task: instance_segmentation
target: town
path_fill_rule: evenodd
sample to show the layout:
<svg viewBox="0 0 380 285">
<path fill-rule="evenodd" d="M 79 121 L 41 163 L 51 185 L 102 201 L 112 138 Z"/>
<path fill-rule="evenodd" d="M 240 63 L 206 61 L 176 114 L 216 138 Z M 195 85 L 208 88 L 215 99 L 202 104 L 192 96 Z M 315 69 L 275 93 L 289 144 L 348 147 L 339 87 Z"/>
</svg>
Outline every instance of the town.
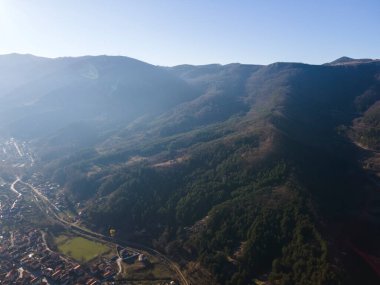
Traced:
<svg viewBox="0 0 380 285">
<path fill-rule="evenodd" d="M 151 257 L 147 252 L 123 246 L 115 242 L 112 238 L 88 230 L 78 225 L 80 214 L 68 210 L 67 201 L 60 190 L 60 185 L 50 181 L 38 172 L 31 172 L 23 182 L 22 169 L 27 169 L 35 164 L 35 159 L 26 142 L 20 143 L 13 138 L 4 142 L 0 142 L 1 149 L 0 158 L 2 165 L 12 165 L 15 174 L 12 178 L 11 173 L 6 173 L 0 176 L 0 224 L 1 228 L 0 243 L 0 284 L 84 284 L 88 285 L 103 284 L 130 284 L 135 278 L 129 277 L 125 270 L 128 266 L 136 268 L 140 271 L 152 267 Z M 73 252 L 74 246 L 65 252 L 64 247 L 78 240 L 84 244 L 100 248 L 105 248 L 104 252 L 96 252 L 86 260 L 82 257 L 78 258 Z M 146 284 L 179 284 L 173 273 L 173 277 L 153 278 Z M 63 238 L 62 245 L 57 241 Z"/>
<path fill-rule="evenodd" d="M 43 232 L 33 228 L 28 228 L 21 231 L 14 231 L 3 235 L 1 239 L 0 252 L 0 278 L 3 284 L 80 284 L 92 285 L 99 284 L 110 279 L 116 275 L 116 269 L 110 261 L 105 260 L 96 264 L 91 267 L 81 265 L 75 262 L 63 257 L 49 249 L 44 238 Z"/>
</svg>

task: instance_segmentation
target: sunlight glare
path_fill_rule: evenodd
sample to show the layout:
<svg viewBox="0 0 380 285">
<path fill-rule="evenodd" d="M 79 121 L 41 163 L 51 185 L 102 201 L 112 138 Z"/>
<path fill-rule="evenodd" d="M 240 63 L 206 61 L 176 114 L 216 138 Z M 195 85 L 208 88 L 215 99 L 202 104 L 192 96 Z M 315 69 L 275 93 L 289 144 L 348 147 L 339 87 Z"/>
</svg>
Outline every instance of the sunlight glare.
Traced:
<svg viewBox="0 0 380 285">
<path fill-rule="evenodd" d="M 7 23 L 7 18 L 8 20 L 7 13 L 8 12 L 9 12 L 7 8 L 7 1 L 3 0 L 0 0 L 0 31 L 3 31 Z"/>
</svg>

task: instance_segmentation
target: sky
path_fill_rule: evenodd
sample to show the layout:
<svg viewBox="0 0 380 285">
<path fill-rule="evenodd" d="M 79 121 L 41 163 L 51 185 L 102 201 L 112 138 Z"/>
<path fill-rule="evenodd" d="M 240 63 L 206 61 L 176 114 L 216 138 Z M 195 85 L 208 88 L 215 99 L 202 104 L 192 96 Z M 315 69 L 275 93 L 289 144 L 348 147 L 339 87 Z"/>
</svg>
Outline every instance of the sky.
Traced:
<svg viewBox="0 0 380 285">
<path fill-rule="evenodd" d="M 331 61 L 342 56 L 357 58 L 380 58 L 380 0 L 189 0 L 0 0 L 0 54 L 17 53 L 28 53 L 40 56 L 53 57 L 91 55 L 120 55 L 127 56 L 157 65 L 170 66 L 181 64 L 199 64 L 218 63 L 225 64 L 235 62 L 255 64 L 267 64 L 279 61 L 301 62 L 319 64 Z"/>
</svg>

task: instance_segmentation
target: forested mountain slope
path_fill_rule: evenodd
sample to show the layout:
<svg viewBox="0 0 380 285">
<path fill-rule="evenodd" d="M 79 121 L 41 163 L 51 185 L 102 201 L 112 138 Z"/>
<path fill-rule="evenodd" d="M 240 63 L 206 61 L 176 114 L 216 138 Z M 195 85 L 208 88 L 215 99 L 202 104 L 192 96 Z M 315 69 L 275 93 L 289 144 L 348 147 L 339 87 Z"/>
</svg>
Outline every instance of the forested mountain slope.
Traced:
<svg viewBox="0 0 380 285">
<path fill-rule="evenodd" d="M 373 191 L 377 191 L 377 175 L 363 164 L 375 154 L 368 152 L 379 149 L 378 111 L 380 96 L 380 63 L 374 60 L 347 64 L 313 65 L 293 63 L 277 63 L 266 66 L 234 64 L 198 66 L 156 67 L 126 58 L 87 57 L 75 59 L 60 59 L 74 62 L 45 77 L 27 83 L 22 81 L 22 87 L 2 96 L 9 112 L 22 111 L 27 117 L 16 116 L 16 121 L 5 120 L 2 126 L 23 138 L 26 117 L 28 122 L 55 120 L 60 122 L 27 134 L 40 158 L 43 172 L 65 186 L 64 191 L 74 211 L 80 211 L 82 223 L 106 233 L 110 227 L 116 228 L 120 237 L 147 243 L 172 256 L 186 268 L 190 280 L 197 284 L 253 284 L 259 280 L 273 284 L 378 284 L 378 278 L 355 253 L 352 246 L 375 256 L 380 255 L 376 240 L 380 237 L 376 202 L 369 212 L 368 203 Z M 71 140 L 85 142 L 74 147 L 62 147 L 73 126 L 81 126 Z M 46 91 L 57 80 L 63 84 L 59 91 Z M 19 105 L 33 97 L 33 104 L 26 107 Z M 115 96 L 111 91 L 116 81 L 118 87 Z M 377 160 L 371 159 L 371 169 L 375 169 Z M 25 92 L 36 89 L 36 93 Z"/>
</svg>

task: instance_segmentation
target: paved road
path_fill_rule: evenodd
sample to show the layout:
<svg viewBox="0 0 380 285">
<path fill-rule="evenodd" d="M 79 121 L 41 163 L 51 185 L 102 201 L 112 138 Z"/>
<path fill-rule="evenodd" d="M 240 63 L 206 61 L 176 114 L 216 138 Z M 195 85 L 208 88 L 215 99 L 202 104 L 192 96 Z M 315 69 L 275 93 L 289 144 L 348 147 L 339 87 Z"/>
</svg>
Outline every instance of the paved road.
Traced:
<svg viewBox="0 0 380 285">
<path fill-rule="evenodd" d="M 37 189 L 32 185 L 28 183 L 24 182 L 19 178 L 17 178 L 20 183 L 28 187 L 40 198 L 41 204 L 45 209 L 47 213 L 50 213 L 50 217 L 54 219 L 58 222 L 67 227 L 74 233 L 100 241 L 118 246 L 124 247 L 130 250 L 135 251 L 144 251 L 152 255 L 157 257 L 163 261 L 171 268 L 176 272 L 180 280 L 180 284 L 189 285 L 189 283 L 182 272 L 177 264 L 172 261 L 167 257 L 161 253 L 154 249 L 141 244 L 128 242 L 121 240 L 114 239 L 104 235 L 92 231 L 88 229 L 83 228 L 74 223 L 71 223 L 63 219 L 59 216 L 57 212 L 57 208 Z"/>
<path fill-rule="evenodd" d="M 11 191 L 12 191 L 18 195 L 18 198 L 21 197 L 22 194 L 15 189 L 16 182 L 17 184 L 20 180 L 20 179 L 18 176 L 15 181 L 12 183 L 10 187 Z"/>
</svg>

